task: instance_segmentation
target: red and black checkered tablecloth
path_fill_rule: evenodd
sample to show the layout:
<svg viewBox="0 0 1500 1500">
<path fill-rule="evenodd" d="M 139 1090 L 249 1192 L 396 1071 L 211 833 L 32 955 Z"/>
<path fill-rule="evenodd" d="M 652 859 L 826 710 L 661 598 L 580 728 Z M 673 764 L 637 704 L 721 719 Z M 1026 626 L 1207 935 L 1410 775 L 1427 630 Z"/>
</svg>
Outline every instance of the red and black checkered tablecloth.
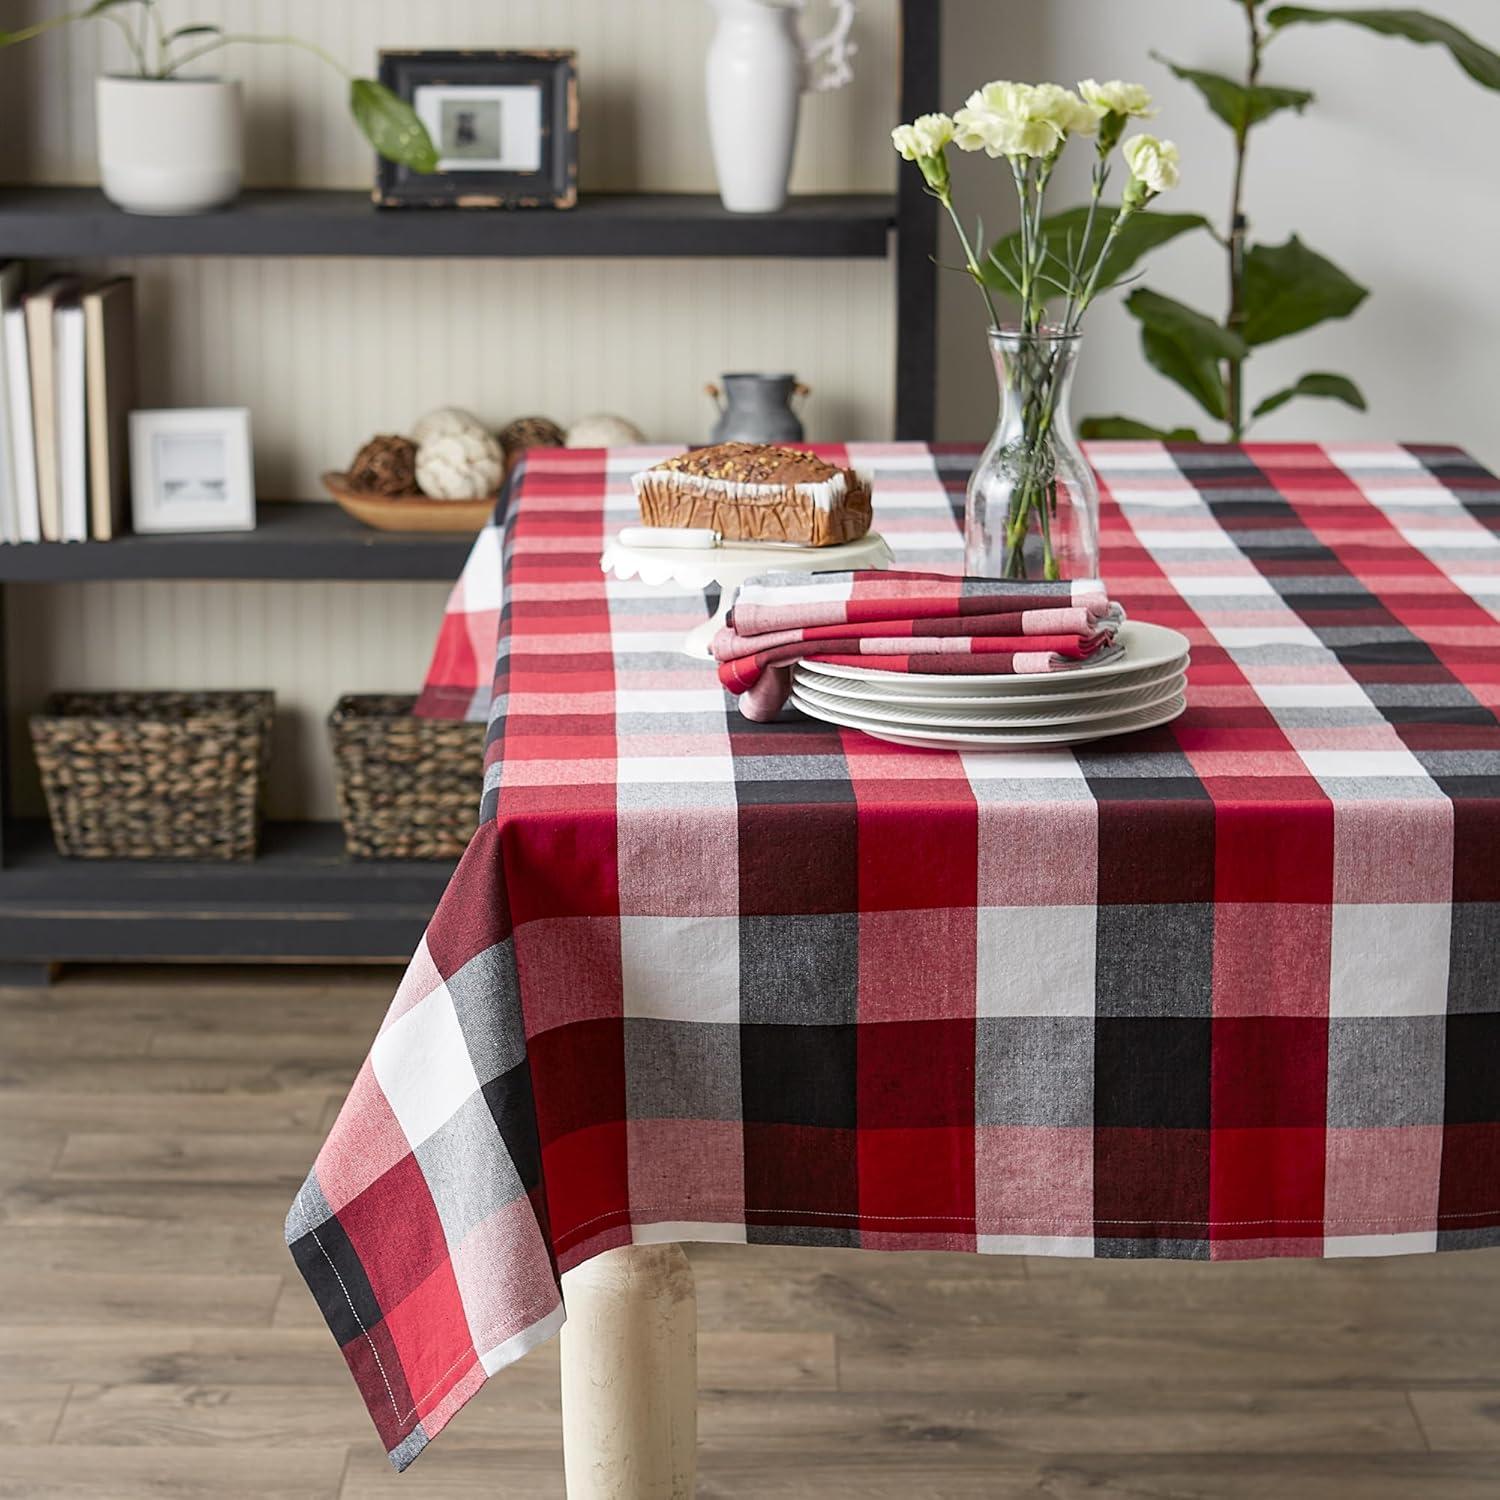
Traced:
<svg viewBox="0 0 1500 1500">
<path fill-rule="evenodd" d="M 1500 483 L 1450 447 L 1101 445 L 1105 580 L 1132 615 L 1183 630 L 1193 645 L 1188 712 L 1172 726 L 1073 750 L 968 755 L 899 748 L 807 719 L 752 725 L 679 641 L 705 610 L 704 596 L 603 578 L 597 563 L 606 534 L 634 518 L 630 475 L 662 452 L 534 454 L 502 525 L 482 535 L 449 609 L 424 702 L 428 713 L 491 712 L 481 822 L 288 1221 L 288 1238 L 398 1468 L 407 1465 L 488 1377 L 560 1326 L 559 1273 L 615 1245 L 677 1239 L 1129 1257 L 1336 1256 L 1500 1245 Z M 828 455 L 875 473 L 877 521 L 903 566 L 956 569 L 967 451 L 853 444 Z"/>
</svg>

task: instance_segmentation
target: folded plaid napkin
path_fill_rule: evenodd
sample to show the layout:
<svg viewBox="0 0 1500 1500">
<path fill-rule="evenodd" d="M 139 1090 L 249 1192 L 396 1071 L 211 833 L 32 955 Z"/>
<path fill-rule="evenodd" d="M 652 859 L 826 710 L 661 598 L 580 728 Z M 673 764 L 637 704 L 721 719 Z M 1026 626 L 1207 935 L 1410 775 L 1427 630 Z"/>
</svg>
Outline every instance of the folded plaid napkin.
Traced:
<svg viewBox="0 0 1500 1500">
<path fill-rule="evenodd" d="M 896 571 L 803 574 L 772 572 L 748 580 L 738 591 L 725 627 L 712 642 L 722 684 L 740 697 L 740 713 L 756 722 L 771 719 L 783 708 L 791 689 L 791 665 L 801 659 L 899 672 L 978 675 L 1047 673 L 1100 663 L 1120 654 L 1115 635 L 1125 616 L 1094 580 L 1032 583 Z"/>
</svg>

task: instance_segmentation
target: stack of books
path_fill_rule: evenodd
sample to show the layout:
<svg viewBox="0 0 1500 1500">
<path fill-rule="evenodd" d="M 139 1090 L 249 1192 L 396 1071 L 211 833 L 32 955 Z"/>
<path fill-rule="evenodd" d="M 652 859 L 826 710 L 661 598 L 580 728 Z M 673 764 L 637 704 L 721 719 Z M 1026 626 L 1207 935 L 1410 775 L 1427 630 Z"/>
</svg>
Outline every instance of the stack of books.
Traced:
<svg viewBox="0 0 1500 1500">
<path fill-rule="evenodd" d="M 134 287 L 130 277 L 90 283 L 73 276 L 57 276 L 27 291 L 24 266 L 14 262 L 0 266 L 0 529 L 0 542 L 108 541 L 125 529 L 128 516 L 128 415 L 135 402 L 136 369 Z"/>
</svg>

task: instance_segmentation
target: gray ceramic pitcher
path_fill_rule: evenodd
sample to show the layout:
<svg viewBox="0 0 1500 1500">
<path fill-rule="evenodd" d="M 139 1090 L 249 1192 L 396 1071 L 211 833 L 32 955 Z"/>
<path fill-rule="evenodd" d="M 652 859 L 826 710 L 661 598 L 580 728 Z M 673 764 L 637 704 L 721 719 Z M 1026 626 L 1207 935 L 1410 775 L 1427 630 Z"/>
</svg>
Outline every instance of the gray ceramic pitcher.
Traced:
<svg viewBox="0 0 1500 1500">
<path fill-rule="evenodd" d="M 719 408 L 719 416 L 709 437 L 712 443 L 735 441 L 778 444 L 803 441 L 804 426 L 792 408 L 793 399 L 807 396 L 811 391 L 791 375 L 771 375 L 756 373 L 729 373 L 721 376 L 722 387 L 710 384 L 704 388 Z"/>
</svg>

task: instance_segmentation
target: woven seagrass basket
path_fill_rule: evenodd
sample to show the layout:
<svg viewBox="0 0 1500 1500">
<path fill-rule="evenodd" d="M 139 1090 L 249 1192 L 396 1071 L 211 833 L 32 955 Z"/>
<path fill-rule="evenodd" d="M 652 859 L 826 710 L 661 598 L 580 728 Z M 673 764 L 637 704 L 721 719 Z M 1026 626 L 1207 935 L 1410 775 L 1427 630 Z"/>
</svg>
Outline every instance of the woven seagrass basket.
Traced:
<svg viewBox="0 0 1500 1500">
<path fill-rule="evenodd" d="M 424 860 L 455 859 L 462 854 L 475 829 L 481 788 L 484 730 L 483 724 L 413 718 L 414 696 L 383 694 L 341 696 L 328 720 L 336 767 L 337 796 L 348 854 L 357 858 Z"/>
<path fill-rule="evenodd" d="M 57 850 L 65 856 L 96 859 L 251 860 L 256 854 L 274 703 L 270 691 L 116 691 L 53 694 L 29 723 Z"/>
</svg>

